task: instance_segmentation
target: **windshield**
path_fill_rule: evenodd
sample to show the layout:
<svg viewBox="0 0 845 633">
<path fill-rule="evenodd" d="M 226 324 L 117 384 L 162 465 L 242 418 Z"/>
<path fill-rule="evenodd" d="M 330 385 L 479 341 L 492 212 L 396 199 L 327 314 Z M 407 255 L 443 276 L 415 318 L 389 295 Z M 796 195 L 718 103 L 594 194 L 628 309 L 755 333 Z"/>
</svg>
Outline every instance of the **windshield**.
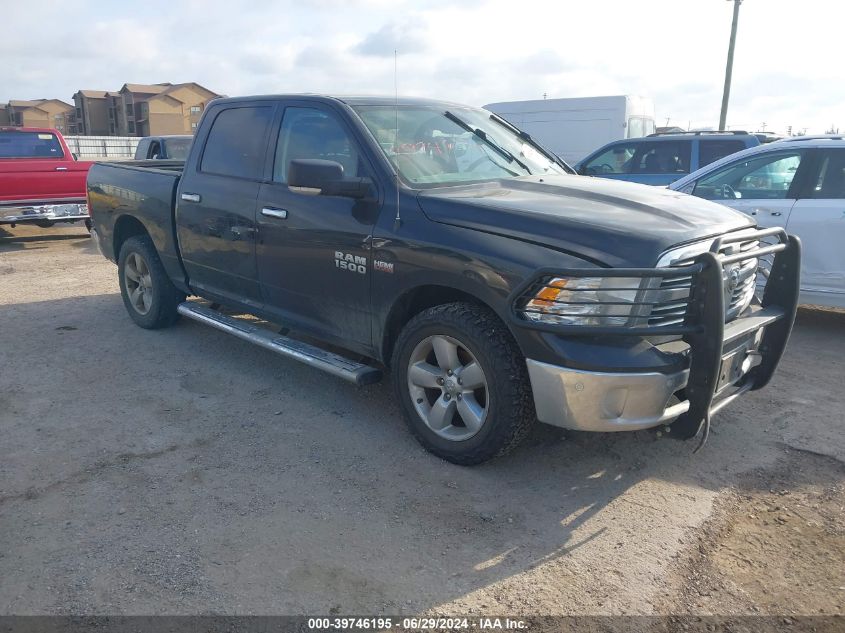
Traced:
<svg viewBox="0 0 845 633">
<path fill-rule="evenodd" d="M 51 133 L 4 131 L 0 133 L 0 158 L 62 158 L 64 154 L 57 137 Z"/>
<path fill-rule="evenodd" d="M 187 154 L 193 140 L 194 139 L 191 138 L 187 139 L 166 139 L 165 141 L 166 155 L 168 159 L 177 160 L 186 160 Z"/>
<path fill-rule="evenodd" d="M 505 125 L 493 119 L 491 113 L 480 109 L 454 107 L 447 110 L 434 106 L 359 106 L 354 108 L 376 140 L 387 158 L 399 172 L 401 178 L 411 186 L 421 188 L 461 184 L 536 174 L 564 174 L 566 170 Z"/>
</svg>

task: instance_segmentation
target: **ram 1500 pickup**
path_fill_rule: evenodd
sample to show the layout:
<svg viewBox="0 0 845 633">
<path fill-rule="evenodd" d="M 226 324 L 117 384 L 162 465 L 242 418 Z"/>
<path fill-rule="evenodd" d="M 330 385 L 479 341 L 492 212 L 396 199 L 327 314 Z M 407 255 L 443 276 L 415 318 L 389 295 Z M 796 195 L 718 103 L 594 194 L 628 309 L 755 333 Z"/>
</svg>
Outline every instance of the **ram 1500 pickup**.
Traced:
<svg viewBox="0 0 845 633">
<path fill-rule="evenodd" d="M 48 228 L 57 222 L 71 222 L 88 219 L 86 200 L 86 175 L 93 162 L 76 160 L 59 131 L 47 128 L 25 128 L 3 127 L 0 131 L 0 224 L 15 224 L 31 223 Z"/>
<path fill-rule="evenodd" d="M 458 464 L 475 464 L 508 451 L 535 421 L 572 429 L 606 432 L 655 428 L 668 437 L 705 439 L 713 414 L 739 396 L 768 383 L 781 357 L 795 318 L 801 243 L 780 229 L 757 230 L 748 217 L 711 202 L 664 189 L 579 176 L 527 135 L 488 111 L 450 103 L 413 99 L 345 98 L 294 95 L 217 99 L 205 111 L 186 162 L 150 161 L 94 165 L 87 179 L 94 235 L 104 256 L 117 263 L 122 298 L 129 315 L 142 328 L 161 328 L 185 316 L 359 384 L 376 381 L 388 370 L 409 428 L 428 450 Z"/>
</svg>

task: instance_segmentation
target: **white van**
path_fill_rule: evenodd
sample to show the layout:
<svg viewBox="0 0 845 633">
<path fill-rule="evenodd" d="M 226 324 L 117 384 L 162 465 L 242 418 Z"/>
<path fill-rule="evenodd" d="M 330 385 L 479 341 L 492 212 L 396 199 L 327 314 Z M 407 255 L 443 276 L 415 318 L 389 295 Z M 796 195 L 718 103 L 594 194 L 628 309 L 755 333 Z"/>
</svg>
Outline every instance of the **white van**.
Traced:
<svg viewBox="0 0 845 633">
<path fill-rule="evenodd" d="M 597 148 L 616 140 L 641 137 L 655 132 L 654 105 L 650 98 L 622 95 L 601 97 L 550 99 L 493 103 L 483 106 L 488 110 L 494 112 L 530 135 L 541 144 L 553 151 L 570 164 L 574 164 Z"/>
</svg>

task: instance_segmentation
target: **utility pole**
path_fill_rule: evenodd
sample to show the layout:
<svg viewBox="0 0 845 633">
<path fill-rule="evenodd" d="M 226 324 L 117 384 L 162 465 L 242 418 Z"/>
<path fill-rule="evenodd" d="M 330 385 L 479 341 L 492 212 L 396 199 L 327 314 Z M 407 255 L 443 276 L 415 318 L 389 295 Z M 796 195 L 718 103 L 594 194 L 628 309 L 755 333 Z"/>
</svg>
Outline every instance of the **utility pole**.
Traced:
<svg viewBox="0 0 845 633">
<path fill-rule="evenodd" d="M 726 123 L 727 111 L 730 93 L 734 52 L 740 6 L 743 0 L 727 0 L 734 2 L 733 17 L 727 60 L 724 86 L 719 125 L 719 130 L 724 132 Z"/>
</svg>

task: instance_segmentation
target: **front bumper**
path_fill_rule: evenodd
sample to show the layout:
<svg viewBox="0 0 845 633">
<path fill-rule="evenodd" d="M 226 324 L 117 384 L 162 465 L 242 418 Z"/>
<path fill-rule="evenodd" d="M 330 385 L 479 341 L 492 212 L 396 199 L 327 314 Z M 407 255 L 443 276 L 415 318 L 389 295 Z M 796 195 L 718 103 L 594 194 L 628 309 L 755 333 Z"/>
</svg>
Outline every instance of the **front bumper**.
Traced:
<svg viewBox="0 0 845 633">
<path fill-rule="evenodd" d="M 29 223 L 34 224 L 60 222 L 70 222 L 88 219 L 88 211 L 87 204 L 81 203 L 69 203 L 67 204 L 51 204 L 0 208 L 0 224 L 22 224 Z"/>
<path fill-rule="evenodd" d="M 606 432 L 639 430 L 654 427 L 671 421 L 689 410 L 690 403 L 686 401 L 671 403 L 674 393 L 686 386 L 689 370 L 668 375 L 657 372 L 632 373 L 628 372 L 596 372 L 575 370 L 529 359 L 527 363 L 538 420 L 551 425 L 582 431 Z"/>
<path fill-rule="evenodd" d="M 769 229 L 755 232 L 752 237 L 777 238 L 778 244 L 736 254 L 724 254 L 725 246 L 740 241 L 740 237 L 728 236 L 716 240 L 711 251 L 700 255 L 683 271 L 692 273 L 692 288 L 683 324 L 669 327 L 591 327 L 579 332 L 576 326 L 561 328 L 568 335 L 659 336 L 666 333 L 681 335 L 687 346 L 682 369 L 671 371 L 589 371 L 531 360 L 527 361 L 538 418 L 541 422 L 572 429 L 601 432 L 643 429 L 666 424 L 668 436 L 685 439 L 695 436 L 715 413 L 746 392 L 761 388 L 768 383 L 783 353 L 795 319 L 800 281 L 800 241 L 779 229 Z M 774 256 L 761 302 L 725 324 L 725 266 L 767 253 Z M 665 269 L 628 269 L 618 274 L 665 275 Z M 587 339 L 599 345 L 602 338 Z M 748 241 L 747 232 L 741 239 Z"/>
</svg>

